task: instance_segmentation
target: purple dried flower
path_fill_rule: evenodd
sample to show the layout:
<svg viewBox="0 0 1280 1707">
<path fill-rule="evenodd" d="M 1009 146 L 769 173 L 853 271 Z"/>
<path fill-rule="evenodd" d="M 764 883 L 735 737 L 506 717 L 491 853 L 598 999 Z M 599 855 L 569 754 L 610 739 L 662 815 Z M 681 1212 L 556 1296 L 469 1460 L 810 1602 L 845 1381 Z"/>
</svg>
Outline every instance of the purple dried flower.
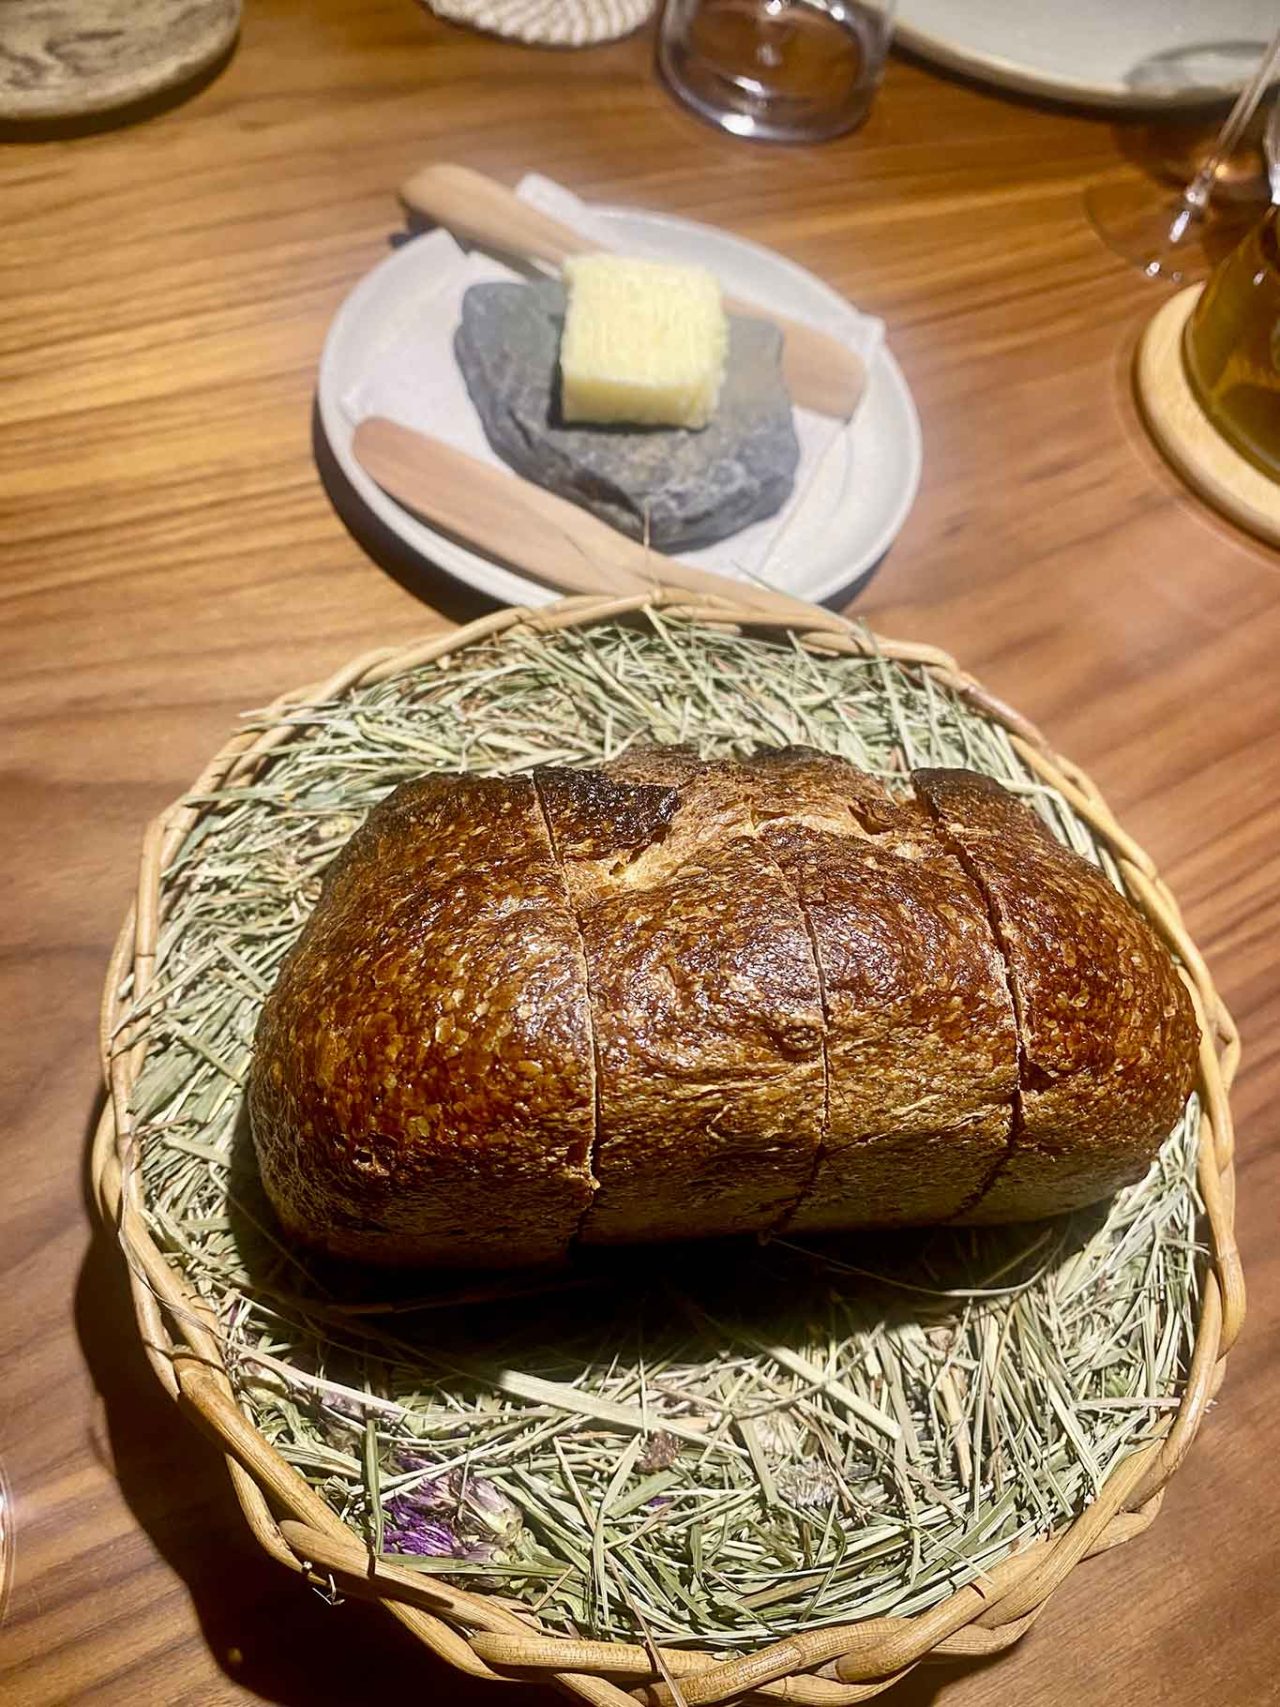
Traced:
<svg viewBox="0 0 1280 1707">
<path fill-rule="evenodd" d="M 425 1515 L 415 1504 L 413 1493 L 394 1497 L 388 1502 L 384 1515 L 383 1549 L 388 1552 L 455 1560 L 467 1564 L 488 1564 L 499 1556 L 499 1549 L 490 1543 L 466 1539 L 449 1523 Z M 469 1575 L 465 1580 L 468 1587 L 484 1590 L 498 1590 L 502 1580 Z"/>
<path fill-rule="evenodd" d="M 438 1557 L 459 1557 L 459 1538 L 448 1524 L 428 1518 L 411 1504 L 411 1496 L 395 1496 L 387 1503 L 384 1516 L 384 1548 L 388 1551 Z"/>
<path fill-rule="evenodd" d="M 432 1465 L 430 1460 L 417 1453 L 402 1451 L 396 1453 L 397 1464 L 404 1472 L 425 1471 L 431 1469 Z"/>
<path fill-rule="evenodd" d="M 471 1564 L 484 1564 L 507 1557 L 518 1541 L 523 1524 L 520 1510 L 487 1478 L 469 1474 L 460 1466 L 437 1476 L 428 1476 L 390 1497 L 384 1511 L 384 1548 L 389 1551 L 452 1559 Z M 399 1468 L 410 1473 L 431 1469 L 431 1461 L 415 1453 L 402 1451 L 396 1455 Z M 475 1588 L 499 1588 L 502 1582 L 469 1576 L 466 1583 Z"/>
<path fill-rule="evenodd" d="M 456 1559 L 463 1562 L 488 1563 L 495 1557 L 497 1549 L 490 1544 L 466 1540 L 448 1523 L 426 1517 L 408 1503 L 408 1496 L 398 1496 L 389 1501 L 385 1510 L 384 1547 L 386 1551 Z"/>
<path fill-rule="evenodd" d="M 468 1475 L 462 1467 L 457 1467 L 440 1476 L 426 1479 L 389 1501 L 388 1510 L 397 1505 L 422 1517 L 445 1518 L 453 1527 L 462 1544 L 476 1541 L 510 1543 L 522 1526 L 522 1517 L 516 1505 L 488 1479 L 477 1475 Z M 399 1453 L 399 1463 L 407 1470 L 427 1469 L 430 1462 L 413 1453 Z"/>
</svg>

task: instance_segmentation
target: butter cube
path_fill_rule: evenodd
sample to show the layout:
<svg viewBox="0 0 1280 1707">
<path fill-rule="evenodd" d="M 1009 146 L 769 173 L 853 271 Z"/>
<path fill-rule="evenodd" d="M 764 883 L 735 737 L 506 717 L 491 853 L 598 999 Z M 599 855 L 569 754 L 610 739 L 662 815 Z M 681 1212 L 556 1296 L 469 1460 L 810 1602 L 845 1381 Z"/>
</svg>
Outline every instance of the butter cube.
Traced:
<svg viewBox="0 0 1280 1707">
<path fill-rule="evenodd" d="M 569 299 L 561 342 L 561 413 L 565 421 L 701 428 L 710 420 L 720 393 L 729 331 L 717 280 L 707 269 L 602 254 L 571 257 L 563 268 Z"/>
</svg>

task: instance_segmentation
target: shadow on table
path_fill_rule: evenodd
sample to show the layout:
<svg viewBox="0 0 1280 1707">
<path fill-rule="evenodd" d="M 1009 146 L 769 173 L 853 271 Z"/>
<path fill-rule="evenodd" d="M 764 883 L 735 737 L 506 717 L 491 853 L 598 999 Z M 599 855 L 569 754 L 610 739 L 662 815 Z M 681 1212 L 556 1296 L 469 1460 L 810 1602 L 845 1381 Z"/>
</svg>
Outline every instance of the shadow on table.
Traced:
<svg viewBox="0 0 1280 1707">
<path fill-rule="evenodd" d="M 337 460 L 322 423 L 317 402 L 312 405 L 312 447 L 317 470 L 326 493 L 340 521 L 360 550 L 404 589 L 452 622 L 464 624 L 500 608 L 502 603 L 475 590 L 425 558 L 370 509 Z"/>
<path fill-rule="evenodd" d="M 1136 107 L 1129 110 L 1018 90 L 934 61 L 900 42 L 894 55 L 939 79 L 1049 116 L 1087 120 L 1109 128 L 1117 156 L 1134 168 L 1133 188 L 1166 194 L 1172 203 L 1204 161 L 1226 114 L 1230 98 L 1206 92 L 1203 98 L 1163 109 Z M 1220 168 L 1213 197 L 1217 217 L 1204 233 L 1204 248 L 1214 264 L 1231 250 L 1270 202 L 1260 138 L 1268 105 L 1264 100 L 1241 145 Z M 1114 169 L 1098 163 L 1098 188 L 1110 187 Z M 1143 80 L 1141 67 L 1135 68 L 1134 87 L 1140 93 Z M 1262 44 L 1232 44 L 1262 54 Z M 1082 196 L 1080 221 L 1088 220 Z M 1241 53 L 1242 66 L 1249 67 L 1249 54 Z"/>
</svg>

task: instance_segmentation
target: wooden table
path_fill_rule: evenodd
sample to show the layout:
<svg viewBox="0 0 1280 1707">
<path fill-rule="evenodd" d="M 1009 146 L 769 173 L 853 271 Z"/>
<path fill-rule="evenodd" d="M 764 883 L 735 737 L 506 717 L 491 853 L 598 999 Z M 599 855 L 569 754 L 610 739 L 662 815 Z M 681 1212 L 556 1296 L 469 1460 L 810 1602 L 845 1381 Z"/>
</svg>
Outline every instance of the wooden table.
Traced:
<svg viewBox="0 0 1280 1707">
<path fill-rule="evenodd" d="M 83 1191 L 85 1143 L 96 1109 L 95 1009 L 108 948 L 128 900 L 141 827 L 223 739 L 236 714 L 376 643 L 400 640 L 480 607 L 442 579 L 374 565 L 336 517 L 315 469 L 310 416 L 316 362 L 330 315 L 399 225 L 392 187 L 421 161 L 446 156 L 510 177 L 534 167 L 583 192 L 693 215 L 777 246 L 885 318 L 923 416 L 927 467 L 918 506 L 859 609 L 883 630 L 948 647 L 1093 772 L 1173 884 L 1244 1031 L 1247 1064 L 1238 1091 L 1240 1223 L 1253 1309 L 1221 1401 L 1147 1537 L 1078 1571 L 1019 1650 L 977 1672 L 923 1667 L 887 1703 L 1169 1703 L 1240 1707 L 1276 1700 L 1280 1244 L 1276 1237 L 1280 1004 L 1274 972 L 1280 863 L 1280 562 L 1186 496 L 1145 440 L 1127 386 L 1133 339 L 1161 294 L 1105 252 L 1082 219 L 1081 188 L 1121 166 L 1121 139 L 1106 121 L 1042 110 L 897 63 L 863 133 L 815 150 L 765 150 L 723 138 L 676 108 L 653 80 L 646 38 L 571 56 L 511 47 L 437 24 L 409 0 L 251 0 L 240 47 L 226 70 L 185 104 L 123 129 L 1 148 L 0 568 L 0 1107 L 5 1193 L 0 1320 L 0 1447 L 17 1529 L 13 1587 L 0 1642 L 0 1697 L 25 1703 L 480 1702 L 482 1695 L 424 1659 L 387 1617 L 359 1604 L 332 1610 L 253 1550 L 214 1452 L 173 1414 L 144 1366 L 111 1241 L 91 1232 Z"/>
</svg>

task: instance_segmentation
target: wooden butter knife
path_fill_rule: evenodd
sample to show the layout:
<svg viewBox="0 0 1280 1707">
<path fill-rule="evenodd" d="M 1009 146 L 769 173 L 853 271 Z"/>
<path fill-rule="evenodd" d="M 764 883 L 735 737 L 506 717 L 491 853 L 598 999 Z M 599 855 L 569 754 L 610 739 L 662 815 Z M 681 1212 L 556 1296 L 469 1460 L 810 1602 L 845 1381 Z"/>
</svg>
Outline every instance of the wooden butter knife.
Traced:
<svg viewBox="0 0 1280 1707">
<path fill-rule="evenodd" d="M 408 209 L 449 230 L 458 238 L 513 255 L 559 266 L 570 256 L 602 249 L 572 228 L 522 201 L 512 190 L 479 172 L 455 164 L 437 163 L 421 170 L 400 186 L 400 198 Z M 840 341 L 805 324 L 726 296 L 724 302 L 728 311 L 770 319 L 783 334 L 782 371 L 794 403 L 845 420 L 853 414 L 866 386 L 866 370 L 859 355 Z"/>
<path fill-rule="evenodd" d="M 559 590 L 579 593 L 650 592 L 659 586 L 678 587 L 739 608 L 744 616 L 754 613 L 805 631 L 846 625 L 831 613 L 791 595 L 738 582 L 682 562 L 633 541 L 578 506 L 518 476 L 493 467 L 436 438 L 376 415 L 358 423 L 352 449 L 361 466 L 388 494 L 458 540 Z"/>
</svg>

